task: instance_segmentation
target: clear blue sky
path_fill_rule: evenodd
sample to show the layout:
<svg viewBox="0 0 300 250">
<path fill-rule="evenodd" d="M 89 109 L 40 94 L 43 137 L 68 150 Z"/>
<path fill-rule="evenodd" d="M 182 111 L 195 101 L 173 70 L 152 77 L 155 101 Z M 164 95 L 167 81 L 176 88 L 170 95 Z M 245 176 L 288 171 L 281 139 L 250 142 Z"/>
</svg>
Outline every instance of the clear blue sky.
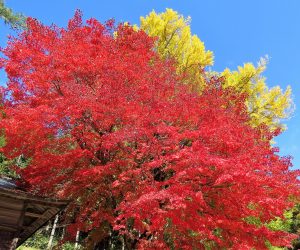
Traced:
<svg viewBox="0 0 300 250">
<path fill-rule="evenodd" d="M 39 19 L 46 24 L 54 23 L 61 26 L 65 26 L 69 18 L 73 16 L 75 9 L 82 9 L 85 19 L 94 17 L 101 21 L 113 18 L 117 21 L 128 21 L 139 25 L 139 17 L 147 14 L 153 9 L 158 12 L 162 12 L 167 8 L 171 8 L 186 16 L 192 16 L 192 32 L 198 35 L 205 44 L 206 48 L 214 52 L 215 60 L 214 70 L 220 71 L 227 67 L 233 69 L 246 62 L 257 62 L 261 56 L 267 55 L 271 58 L 265 75 L 269 86 L 279 85 L 285 89 L 287 85 L 292 85 L 293 97 L 296 108 L 292 118 L 287 121 L 288 129 L 276 139 L 282 155 L 290 155 L 294 157 L 293 163 L 295 168 L 300 168 L 300 86 L 300 17 L 299 13 L 300 7 L 300 0 L 285 1 L 281 0 L 250 0 L 246 1 L 234 0 L 223 1 L 219 0 L 198 0 L 182 1 L 154 0 L 150 1 L 142 0 L 120 1 L 74 0 L 53 0 L 49 1 L 31 0 L 24 1 L 20 0 L 6 0 L 6 4 L 14 10 Z M 5 46 L 7 40 L 5 36 L 13 32 L 0 21 L 0 46 Z M 0 84 L 5 84 L 5 74 L 0 71 Z"/>
</svg>

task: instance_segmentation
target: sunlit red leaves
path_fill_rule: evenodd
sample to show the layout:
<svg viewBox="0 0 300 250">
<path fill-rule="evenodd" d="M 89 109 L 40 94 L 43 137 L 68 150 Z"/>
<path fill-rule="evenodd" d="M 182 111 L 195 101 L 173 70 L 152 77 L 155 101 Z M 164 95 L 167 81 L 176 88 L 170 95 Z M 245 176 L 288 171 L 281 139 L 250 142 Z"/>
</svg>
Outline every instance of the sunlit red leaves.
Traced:
<svg viewBox="0 0 300 250">
<path fill-rule="evenodd" d="M 282 233 L 271 232 L 263 226 L 250 225 L 244 220 L 250 216 L 257 217 L 264 224 L 293 204 L 288 202 L 290 195 L 298 195 L 297 173 L 289 171 L 289 159 L 276 156 L 268 141 L 273 136 L 265 129 L 254 129 L 247 125 L 248 118 L 243 98 L 229 89 L 223 91 L 215 77 L 201 96 L 190 92 L 178 79 L 170 62 L 161 61 L 153 48 L 153 40 L 141 31 L 136 32 L 128 26 L 114 27 L 111 21 L 104 25 L 93 19 L 87 21 L 87 25 L 82 24 L 81 16 L 78 12 L 65 29 L 44 26 L 31 18 L 28 22 L 28 30 L 12 41 L 3 52 L 7 58 L 0 61 L 9 77 L 2 108 L 6 118 L 0 121 L 8 141 L 3 151 L 10 157 L 23 154 L 30 160 L 30 165 L 19 173 L 30 184 L 33 191 L 63 198 L 73 199 L 80 209 L 75 227 L 84 230 L 90 230 L 109 222 L 114 229 L 139 240 L 137 246 L 143 249 L 166 248 L 172 246 L 184 249 L 203 248 L 207 244 L 216 247 L 231 247 L 235 249 L 265 248 L 265 240 L 281 244 L 288 244 L 289 238 Z M 128 221 L 134 218 L 133 227 L 128 228 Z"/>
</svg>

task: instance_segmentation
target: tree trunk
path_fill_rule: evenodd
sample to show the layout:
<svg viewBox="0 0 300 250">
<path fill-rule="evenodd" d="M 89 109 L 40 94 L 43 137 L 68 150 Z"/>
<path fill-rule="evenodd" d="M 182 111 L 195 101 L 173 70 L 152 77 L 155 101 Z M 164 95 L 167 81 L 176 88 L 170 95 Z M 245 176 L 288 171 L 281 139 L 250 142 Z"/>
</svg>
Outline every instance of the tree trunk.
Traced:
<svg viewBox="0 0 300 250">
<path fill-rule="evenodd" d="M 79 248 L 78 247 L 79 239 L 80 231 L 78 230 L 76 234 L 75 245 L 75 249 Z"/>
<path fill-rule="evenodd" d="M 53 238 L 54 238 L 56 228 L 59 216 L 60 215 L 56 215 L 53 225 L 51 232 L 50 238 L 48 243 L 47 248 L 48 250 L 52 249 Z"/>
</svg>

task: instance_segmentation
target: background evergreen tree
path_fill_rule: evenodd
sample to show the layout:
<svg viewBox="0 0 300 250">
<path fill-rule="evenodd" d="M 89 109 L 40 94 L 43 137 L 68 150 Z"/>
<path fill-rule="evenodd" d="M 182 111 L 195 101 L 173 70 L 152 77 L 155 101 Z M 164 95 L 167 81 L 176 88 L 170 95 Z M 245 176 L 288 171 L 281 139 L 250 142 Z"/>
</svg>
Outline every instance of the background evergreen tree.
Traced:
<svg viewBox="0 0 300 250">
<path fill-rule="evenodd" d="M 5 23 L 9 25 L 14 29 L 22 29 L 26 28 L 26 17 L 22 14 L 18 13 L 14 13 L 10 8 L 6 7 L 4 1 L 2 0 L 0 0 L 0 18 L 4 20 Z"/>
</svg>

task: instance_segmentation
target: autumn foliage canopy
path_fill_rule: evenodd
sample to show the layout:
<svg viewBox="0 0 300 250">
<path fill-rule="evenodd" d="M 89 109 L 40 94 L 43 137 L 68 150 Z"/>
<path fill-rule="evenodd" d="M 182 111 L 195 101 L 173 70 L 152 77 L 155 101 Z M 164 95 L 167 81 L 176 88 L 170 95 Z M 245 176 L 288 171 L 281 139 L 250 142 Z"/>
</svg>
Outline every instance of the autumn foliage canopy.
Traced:
<svg viewBox="0 0 300 250">
<path fill-rule="evenodd" d="M 181 75 L 177 74 L 171 59 L 162 59 L 153 47 L 155 40 L 142 31 L 136 31 L 127 25 L 115 26 L 112 20 L 103 25 L 93 18 L 83 24 L 79 11 L 65 28 L 47 27 L 32 19 L 28 19 L 28 29 L 16 38 L 11 39 L 0 62 L 8 76 L 7 87 L 2 89 L 2 114 L 1 125 L 7 143 L 2 149 L 6 156 L 12 158 L 22 154 L 29 162 L 27 167 L 18 171 L 30 190 L 37 193 L 65 199 L 72 199 L 74 208 L 80 208 L 73 228 L 91 232 L 106 225 L 107 235 L 111 229 L 126 235 L 138 249 L 203 249 L 208 246 L 212 248 L 253 249 L 265 249 L 266 240 L 275 245 L 287 245 L 293 236 L 279 231 L 271 231 L 264 225 L 277 216 L 282 216 L 283 210 L 292 206 L 298 190 L 297 172 L 289 170 L 291 163 L 289 157 L 279 157 L 269 142 L 278 132 L 270 132 L 267 127 L 254 128 L 248 125 L 249 117 L 244 102 L 245 96 L 237 93 L 231 88 L 222 89 L 222 78 L 205 78 L 206 86 L 201 94 L 195 93 L 182 83 Z"/>
</svg>

